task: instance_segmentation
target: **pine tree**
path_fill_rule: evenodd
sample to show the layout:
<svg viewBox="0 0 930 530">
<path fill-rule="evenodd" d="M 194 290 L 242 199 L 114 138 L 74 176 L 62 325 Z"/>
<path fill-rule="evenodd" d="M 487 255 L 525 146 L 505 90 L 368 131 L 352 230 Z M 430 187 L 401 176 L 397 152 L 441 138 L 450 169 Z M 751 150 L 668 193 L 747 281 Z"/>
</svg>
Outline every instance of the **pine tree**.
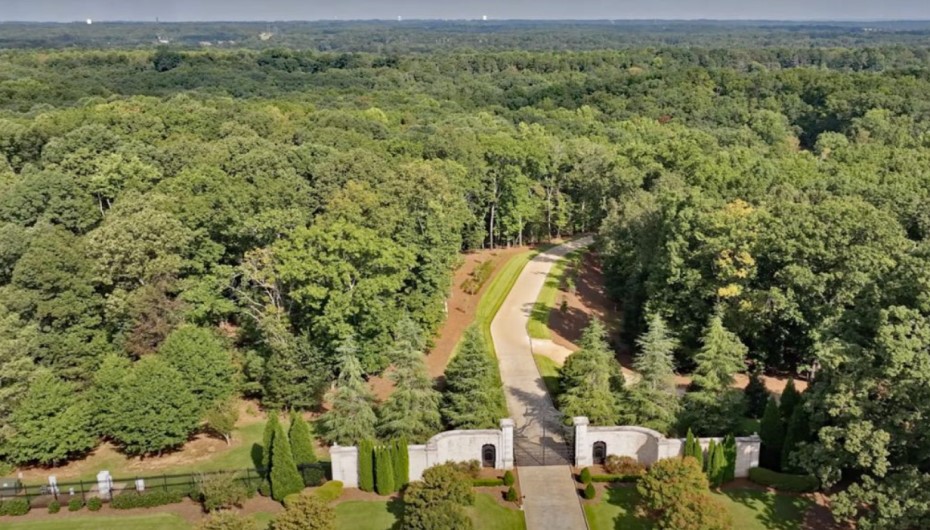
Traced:
<svg viewBox="0 0 930 530">
<path fill-rule="evenodd" d="M 562 412 L 568 417 L 585 416 L 595 425 L 614 425 L 620 415 L 620 401 L 615 387 L 617 378 L 622 378 L 618 365 L 609 348 L 606 338 L 606 330 L 601 322 L 595 318 L 584 332 L 581 342 L 581 349 L 570 355 L 562 369 L 561 384 L 564 391 L 559 399 Z"/>
<path fill-rule="evenodd" d="M 277 422 L 272 441 L 272 453 L 270 478 L 272 498 L 281 503 L 286 496 L 299 492 L 303 488 L 303 480 L 296 466 L 285 431 L 281 425 Z"/>
<path fill-rule="evenodd" d="M 328 396 L 333 408 L 323 416 L 322 421 L 328 441 L 344 445 L 352 445 L 365 438 L 374 438 L 377 419 L 373 408 L 374 398 L 363 377 L 361 366 L 357 357 L 357 349 L 353 339 L 347 339 L 338 349 L 340 357 L 340 374 Z"/>
<path fill-rule="evenodd" d="M 788 422 L 793 414 L 794 410 L 801 400 L 801 394 L 797 391 L 793 378 L 789 378 L 785 388 L 779 400 L 779 410 L 783 421 Z"/>
<path fill-rule="evenodd" d="M 702 391 L 714 393 L 720 393 L 730 388 L 734 383 L 733 375 L 744 368 L 744 362 L 747 350 L 737 336 L 724 327 L 721 315 L 719 311 L 711 318 L 702 338 L 702 347 L 694 357 L 697 365 L 693 378 L 693 382 L 696 388 Z"/>
<path fill-rule="evenodd" d="M 762 442 L 760 460 L 760 466 L 776 471 L 780 471 L 781 454 L 785 437 L 785 426 L 779 411 L 778 405 L 774 398 L 771 398 L 766 407 L 760 426 L 760 437 Z"/>
<path fill-rule="evenodd" d="M 395 485 L 398 490 L 409 482 L 409 459 L 408 444 L 406 438 L 400 438 L 393 441 L 394 461 L 394 471 Z"/>
<path fill-rule="evenodd" d="M 383 446 L 375 449 L 375 478 L 376 490 L 379 495 L 389 495 L 395 491 L 394 470 L 390 449 Z"/>
<path fill-rule="evenodd" d="M 797 450 L 800 444 L 811 441 L 810 420 L 809 414 L 804 404 L 803 395 L 802 398 L 795 407 L 787 425 L 781 456 L 781 465 L 783 470 L 794 472 L 801 471 L 800 466 L 794 463 L 791 457 Z"/>
<path fill-rule="evenodd" d="M 395 390 L 380 408 L 379 432 L 383 438 L 406 437 L 417 442 L 424 442 L 442 429 L 441 415 L 439 409 L 441 395 L 433 387 L 433 382 L 427 371 L 422 351 L 417 348 L 422 344 L 420 329 L 406 316 L 400 323 L 395 333 L 396 344 L 393 356 L 394 369 L 388 377 L 395 383 Z"/>
<path fill-rule="evenodd" d="M 621 415 L 621 423 L 648 427 L 664 433 L 670 432 L 675 422 L 680 406 L 674 378 L 674 351 L 678 346 L 678 342 L 670 333 L 664 320 L 656 313 L 650 320 L 648 332 L 637 340 L 640 351 L 634 361 L 634 367 L 640 376 L 640 380 L 631 387 L 624 400 L 624 406 Z"/>
<path fill-rule="evenodd" d="M 744 390 L 748 416 L 752 418 L 760 418 L 763 414 L 770 395 L 765 385 L 762 375 L 761 369 L 757 368 L 751 372 L 748 384 Z"/>
<path fill-rule="evenodd" d="M 295 412 L 291 416 L 291 422 L 288 433 L 288 437 L 290 441 L 293 457 L 298 467 L 315 463 L 317 462 L 312 434 L 309 425 L 299 413 Z"/>
<path fill-rule="evenodd" d="M 482 429 L 495 428 L 500 420 L 507 414 L 504 406 L 502 388 L 496 366 L 477 327 L 473 326 L 466 330 L 460 347 L 446 368 L 442 412 L 446 423 L 452 429 Z"/>
<path fill-rule="evenodd" d="M 360 442 L 358 447 L 359 469 L 359 488 L 363 491 L 370 492 L 374 491 L 375 480 L 374 459 L 374 444 L 370 439 L 365 439 Z"/>
</svg>

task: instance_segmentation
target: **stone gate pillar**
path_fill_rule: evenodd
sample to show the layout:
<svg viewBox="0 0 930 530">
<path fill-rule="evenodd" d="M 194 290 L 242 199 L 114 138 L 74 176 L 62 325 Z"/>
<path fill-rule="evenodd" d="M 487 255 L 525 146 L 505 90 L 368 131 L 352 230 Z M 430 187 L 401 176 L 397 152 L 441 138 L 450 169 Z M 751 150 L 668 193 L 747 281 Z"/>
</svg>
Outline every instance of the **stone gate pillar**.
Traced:
<svg viewBox="0 0 930 530">
<path fill-rule="evenodd" d="M 574 462 L 576 467 L 581 468 L 587 467 L 593 465 L 593 461 L 592 448 L 588 440 L 588 429 L 589 421 L 587 417 L 573 417 L 574 433 Z"/>
<path fill-rule="evenodd" d="M 502 445 L 500 453 L 500 460 L 502 469 L 508 470 L 514 468 L 514 433 L 515 423 L 513 419 L 505 418 L 500 421 L 500 425 L 502 433 Z"/>
</svg>

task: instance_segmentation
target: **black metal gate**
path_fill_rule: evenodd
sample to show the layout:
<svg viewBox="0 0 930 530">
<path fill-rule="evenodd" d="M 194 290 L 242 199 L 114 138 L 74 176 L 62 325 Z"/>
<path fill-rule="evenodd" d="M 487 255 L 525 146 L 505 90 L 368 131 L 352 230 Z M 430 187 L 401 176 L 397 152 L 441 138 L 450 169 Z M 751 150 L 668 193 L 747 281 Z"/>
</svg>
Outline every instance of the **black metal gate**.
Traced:
<svg viewBox="0 0 930 530">
<path fill-rule="evenodd" d="M 574 455 L 573 442 L 573 429 L 561 427 L 561 415 L 542 422 L 541 427 L 541 435 L 528 435 L 521 432 L 515 433 L 514 444 L 514 457 L 516 466 L 573 466 Z"/>
</svg>

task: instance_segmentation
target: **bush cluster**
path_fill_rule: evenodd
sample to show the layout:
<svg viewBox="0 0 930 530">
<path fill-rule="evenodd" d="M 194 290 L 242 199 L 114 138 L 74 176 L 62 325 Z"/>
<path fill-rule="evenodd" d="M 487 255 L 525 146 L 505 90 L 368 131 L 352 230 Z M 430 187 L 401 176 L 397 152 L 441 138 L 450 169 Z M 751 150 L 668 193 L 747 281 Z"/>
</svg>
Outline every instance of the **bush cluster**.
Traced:
<svg viewBox="0 0 930 530">
<path fill-rule="evenodd" d="M 341 497 L 344 485 L 341 481 L 330 481 L 315 490 L 314 495 L 326 503 L 332 502 Z"/>
<path fill-rule="evenodd" d="M 812 492 L 819 489 L 819 482 L 815 477 L 808 475 L 796 475 L 781 473 L 760 467 L 749 469 L 749 479 L 754 483 L 770 487 L 780 491 L 800 493 Z"/>
<path fill-rule="evenodd" d="M 48 514 L 54 514 L 59 512 L 61 508 L 61 505 L 59 501 L 55 500 L 54 500 L 49 503 L 47 510 L 48 509 Z"/>
<path fill-rule="evenodd" d="M 514 475 L 512 471 L 508 470 L 509 471 L 506 471 L 503 477 L 503 481 L 504 485 L 508 486 L 512 486 L 515 482 L 516 480 Z"/>
<path fill-rule="evenodd" d="M 645 473 L 645 467 L 632 457 L 627 456 L 609 455 L 606 459 L 604 467 L 608 474 L 612 475 L 639 476 Z"/>
<path fill-rule="evenodd" d="M 302 476 L 305 487 L 314 487 L 322 485 L 324 483 L 326 476 L 325 470 L 318 466 L 315 465 L 311 466 L 305 466 L 299 469 L 301 476 Z"/>
<path fill-rule="evenodd" d="M 579 477 L 581 482 L 584 484 L 589 484 L 592 480 L 592 474 L 589 468 L 584 468 L 581 472 Z"/>
<path fill-rule="evenodd" d="M 596 495 L 596 490 L 593 484 L 589 482 L 585 487 L 584 492 L 583 490 L 583 495 L 585 499 L 590 500 L 594 499 Z"/>
<path fill-rule="evenodd" d="M 0 516 L 17 516 L 24 515 L 29 512 L 31 508 L 28 501 L 23 498 L 8 500 L 0 502 Z"/>
<path fill-rule="evenodd" d="M 512 502 L 516 502 L 520 496 L 514 486 L 510 486 L 505 494 L 505 500 Z"/>
<path fill-rule="evenodd" d="M 116 509 L 148 508 L 181 502 L 185 496 L 183 493 L 174 491 L 165 492 L 163 491 L 151 491 L 142 493 L 138 493 L 134 491 L 127 491 L 114 497 L 110 504 L 111 508 Z"/>
<path fill-rule="evenodd" d="M 102 507 L 102 500 L 98 497 L 93 497 L 88 500 L 86 504 L 88 509 L 93 512 L 99 511 Z"/>
<path fill-rule="evenodd" d="M 71 512 L 79 511 L 84 505 L 82 499 L 78 498 L 72 498 L 68 503 L 68 511 Z"/>
</svg>

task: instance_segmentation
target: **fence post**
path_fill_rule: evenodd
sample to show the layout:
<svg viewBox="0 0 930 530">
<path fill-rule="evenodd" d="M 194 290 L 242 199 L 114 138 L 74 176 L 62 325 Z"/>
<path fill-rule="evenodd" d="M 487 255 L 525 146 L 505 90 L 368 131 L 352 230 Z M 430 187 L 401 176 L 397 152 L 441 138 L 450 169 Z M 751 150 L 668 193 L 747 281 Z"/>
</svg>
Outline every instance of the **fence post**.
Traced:
<svg viewBox="0 0 930 530">
<path fill-rule="evenodd" d="M 80 484 L 82 503 L 86 504 L 85 491 L 84 485 L 82 479 L 79 479 L 79 486 Z"/>
<path fill-rule="evenodd" d="M 163 474 L 163 489 L 165 493 L 168 493 L 167 477 L 166 474 Z"/>
</svg>

